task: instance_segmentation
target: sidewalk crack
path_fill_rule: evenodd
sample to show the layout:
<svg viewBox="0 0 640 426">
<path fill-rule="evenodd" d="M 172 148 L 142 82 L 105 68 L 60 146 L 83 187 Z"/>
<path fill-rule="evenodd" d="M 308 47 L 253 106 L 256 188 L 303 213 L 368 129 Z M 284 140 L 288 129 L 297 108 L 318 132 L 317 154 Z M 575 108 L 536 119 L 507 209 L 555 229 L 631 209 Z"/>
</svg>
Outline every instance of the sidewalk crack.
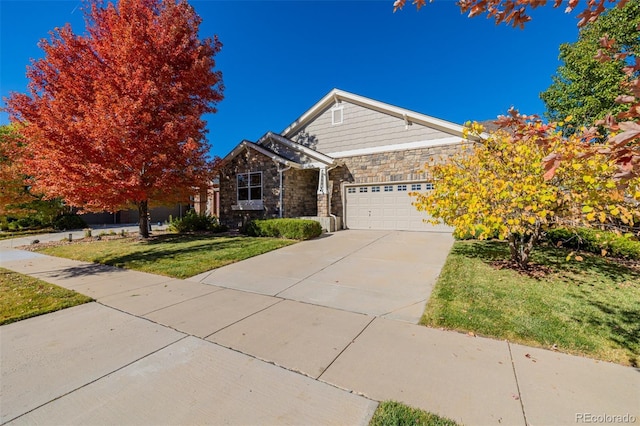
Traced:
<svg viewBox="0 0 640 426">
<path fill-rule="evenodd" d="M 507 344 L 513 372 L 517 390 L 518 394 L 518 399 L 520 403 L 521 409 L 525 423 L 525 425 L 529 425 L 526 414 L 523 401 L 518 379 L 517 373 L 513 356 L 510 343 L 508 340 Z"/>
<path fill-rule="evenodd" d="M 321 380 L 321 378 L 324 374 L 336 361 L 365 331 L 372 323 L 377 317 L 374 316 L 363 328 L 340 352 L 323 370 L 320 375 L 315 378 L 317 380 Z M 327 383 L 329 382 L 324 382 Z"/>
</svg>

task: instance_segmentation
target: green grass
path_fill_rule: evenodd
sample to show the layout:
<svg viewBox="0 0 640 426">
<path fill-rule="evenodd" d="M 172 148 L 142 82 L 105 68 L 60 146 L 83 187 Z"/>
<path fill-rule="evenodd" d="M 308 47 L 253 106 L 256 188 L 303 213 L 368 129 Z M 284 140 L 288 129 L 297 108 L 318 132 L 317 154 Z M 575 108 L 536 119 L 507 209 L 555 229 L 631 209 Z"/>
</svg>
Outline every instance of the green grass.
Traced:
<svg viewBox="0 0 640 426">
<path fill-rule="evenodd" d="M 80 294 L 37 279 L 0 268 L 0 325 L 6 324 L 63 309 L 92 301 L 92 299 Z"/>
<path fill-rule="evenodd" d="M 421 323 L 431 327 L 440 327 L 503 339 L 532 346 L 556 349 L 563 352 L 634 366 L 640 365 L 640 272 L 613 260 L 582 253 L 583 261 L 565 261 L 567 251 L 550 247 L 540 247 L 534 252 L 533 261 L 549 268 L 548 273 L 541 278 L 531 278 L 509 269 L 496 269 L 490 262 L 508 257 L 508 250 L 505 244 L 498 242 L 465 241 L 455 243 L 425 310 Z"/>
<path fill-rule="evenodd" d="M 457 426 L 457 423 L 446 418 L 440 417 L 434 414 L 410 407 L 394 401 L 386 401 L 380 403 L 370 422 L 369 426 L 406 426 L 410 425 L 431 426 Z"/>
<path fill-rule="evenodd" d="M 43 248 L 38 251 L 50 255 L 120 267 L 178 278 L 185 278 L 279 248 L 292 244 L 296 241 L 274 238 L 228 237 L 205 235 L 190 235 L 166 234 L 147 241 L 142 241 L 132 238 L 87 242 Z"/>
</svg>

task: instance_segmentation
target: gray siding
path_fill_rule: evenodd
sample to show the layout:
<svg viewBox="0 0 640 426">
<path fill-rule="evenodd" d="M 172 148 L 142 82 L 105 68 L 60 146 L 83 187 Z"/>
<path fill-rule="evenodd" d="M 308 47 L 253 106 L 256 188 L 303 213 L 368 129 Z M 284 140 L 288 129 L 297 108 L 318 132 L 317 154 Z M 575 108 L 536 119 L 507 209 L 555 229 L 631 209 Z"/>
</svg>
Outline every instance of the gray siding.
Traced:
<svg viewBox="0 0 640 426">
<path fill-rule="evenodd" d="M 412 122 L 406 129 L 404 119 L 396 117 L 347 102 L 343 101 L 343 124 L 332 125 L 331 116 L 331 106 L 326 109 L 312 121 L 294 135 L 288 136 L 294 141 L 326 154 L 350 150 L 445 138 L 453 135 Z"/>
</svg>

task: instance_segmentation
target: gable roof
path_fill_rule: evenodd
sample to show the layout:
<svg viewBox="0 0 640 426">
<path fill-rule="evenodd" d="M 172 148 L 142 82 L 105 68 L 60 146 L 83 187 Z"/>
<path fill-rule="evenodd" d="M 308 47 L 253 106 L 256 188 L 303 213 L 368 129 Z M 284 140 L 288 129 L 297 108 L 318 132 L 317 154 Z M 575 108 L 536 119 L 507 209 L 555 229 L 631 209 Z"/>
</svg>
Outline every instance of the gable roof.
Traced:
<svg viewBox="0 0 640 426">
<path fill-rule="evenodd" d="M 245 150 L 252 149 L 270 158 L 275 162 L 288 166 L 299 169 L 303 168 L 302 164 L 288 159 L 281 156 L 263 147 L 252 142 L 247 140 L 244 140 L 234 148 L 228 155 L 223 158 L 222 162 L 225 163 L 231 160 L 241 153 Z"/>
<path fill-rule="evenodd" d="M 333 89 L 306 112 L 280 133 L 285 138 L 291 137 L 308 123 L 312 121 L 328 107 L 340 101 L 345 101 L 399 118 L 404 119 L 407 123 L 415 123 L 457 135 L 462 136 L 463 126 L 454 123 L 429 116 L 413 111 L 388 104 L 358 95 L 337 89 Z"/>
<path fill-rule="evenodd" d="M 331 167 L 339 163 L 333 158 L 285 138 L 272 132 L 268 132 L 255 143 L 247 140 L 244 140 L 233 149 L 222 161 L 227 162 L 234 158 L 245 150 L 252 149 L 268 157 L 277 163 L 299 169 L 318 168 Z M 270 141 L 285 147 L 285 150 L 275 150 L 265 144 Z"/>
<path fill-rule="evenodd" d="M 270 140 L 275 142 L 278 144 L 283 145 L 299 153 L 325 165 L 330 166 L 336 163 L 335 159 L 298 143 L 292 141 L 278 134 L 272 132 L 268 132 L 257 141 L 257 145 L 264 145 L 266 141 Z"/>
</svg>

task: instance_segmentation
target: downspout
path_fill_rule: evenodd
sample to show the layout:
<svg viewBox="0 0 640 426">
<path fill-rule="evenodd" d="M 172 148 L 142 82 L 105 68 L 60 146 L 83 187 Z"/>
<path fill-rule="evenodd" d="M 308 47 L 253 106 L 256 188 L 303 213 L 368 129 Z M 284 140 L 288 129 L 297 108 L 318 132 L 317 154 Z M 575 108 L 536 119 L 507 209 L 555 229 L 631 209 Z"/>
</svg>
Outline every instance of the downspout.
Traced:
<svg viewBox="0 0 640 426">
<path fill-rule="evenodd" d="M 349 229 L 347 228 L 346 213 L 347 206 L 346 197 L 346 185 L 345 187 L 346 182 L 343 181 L 340 183 L 341 187 L 341 194 L 343 202 L 342 201 L 343 224 L 342 224 L 344 229 Z"/>
<path fill-rule="evenodd" d="M 288 166 L 283 169 L 281 169 L 279 163 L 277 167 L 277 170 L 279 174 L 279 202 L 280 206 L 279 211 L 279 218 L 283 218 L 283 212 L 284 208 L 283 201 L 283 173 L 291 168 L 291 166 Z"/>
</svg>

